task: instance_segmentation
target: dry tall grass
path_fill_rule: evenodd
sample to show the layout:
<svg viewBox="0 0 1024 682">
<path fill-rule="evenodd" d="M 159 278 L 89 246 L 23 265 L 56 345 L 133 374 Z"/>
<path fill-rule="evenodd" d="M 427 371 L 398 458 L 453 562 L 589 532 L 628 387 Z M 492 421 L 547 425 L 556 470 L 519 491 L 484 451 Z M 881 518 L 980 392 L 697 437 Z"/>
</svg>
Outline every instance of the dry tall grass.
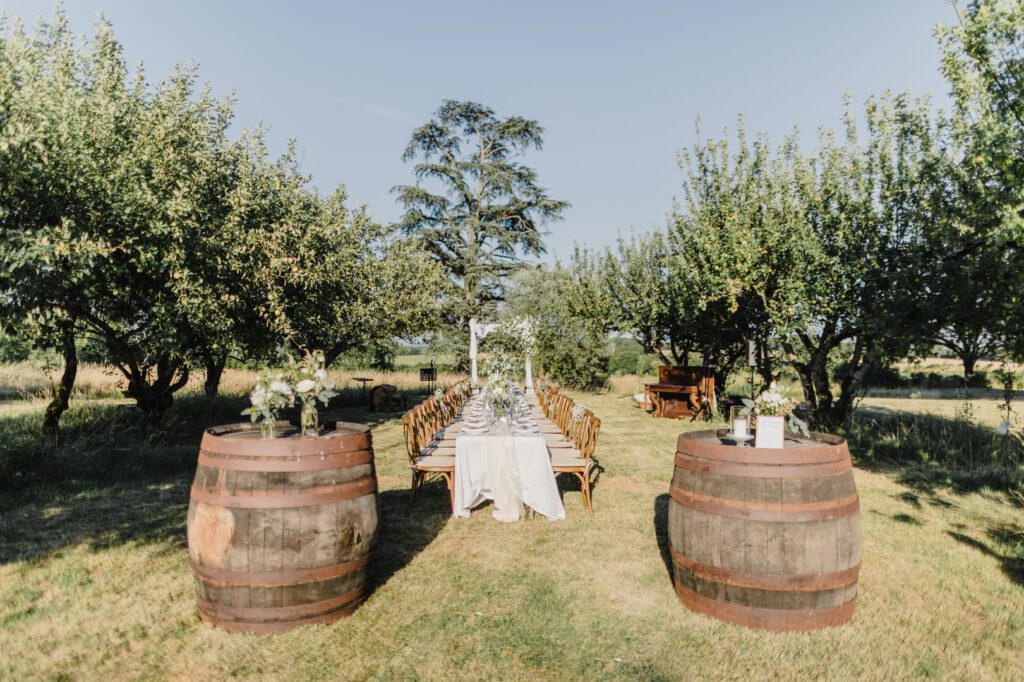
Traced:
<svg viewBox="0 0 1024 682">
<path fill-rule="evenodd" d="M 60 368 L 45 368 L 40 365 L 27 362 L 0 364 L 0 399 L 42 399 L 47 397 L 60 376 Z M 125 384 L 124 377 L 113 367 L 84 363 L 79 366 L 72 399 L 109 398 L 121 397 Z M 332 370 L 330 375 L 339 389 L 360 388 L 360 383 L 354 381 L 354 377 L 365 377 L 373 380 L 366 388 L 383 383 L 396 385 L 400 389 L 418 389 L 426 385 L 419 380 L 418 371 Z M 244 394 L 251 390 L 257 374 L 254 370 L 225 369 L 219 389 L 225 394 Z M 182 394 L 203 392 L 203 372 L 193 372 Z M 438 377 L 442 384 L 453 383 L 465 377 L 458 375 L 442 375 Z"/>
</svg>

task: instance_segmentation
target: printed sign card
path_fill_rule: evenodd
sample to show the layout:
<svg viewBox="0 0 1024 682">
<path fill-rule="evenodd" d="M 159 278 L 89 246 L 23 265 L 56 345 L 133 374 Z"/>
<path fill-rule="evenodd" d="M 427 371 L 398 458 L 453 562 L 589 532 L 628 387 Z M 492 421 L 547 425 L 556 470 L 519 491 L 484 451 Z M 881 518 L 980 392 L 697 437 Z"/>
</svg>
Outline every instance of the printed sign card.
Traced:
<svg viewBox="0 0 1024 682">
<path fill-rule="evenodd" d="M 785 425 L 785 418 L 781 416 L 757 416 L 757 427 L 755 435 L 755 447 L 760 448 L 769 448 L 780 449 L 784 447 Z"/>
</svg>

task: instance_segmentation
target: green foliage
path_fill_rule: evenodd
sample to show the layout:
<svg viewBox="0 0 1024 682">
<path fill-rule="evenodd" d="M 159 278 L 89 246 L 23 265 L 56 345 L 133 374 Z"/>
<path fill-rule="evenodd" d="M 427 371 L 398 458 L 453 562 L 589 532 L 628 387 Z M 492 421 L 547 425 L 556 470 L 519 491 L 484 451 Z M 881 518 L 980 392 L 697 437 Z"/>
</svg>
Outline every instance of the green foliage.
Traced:
<svg viewBox="0 0 1024 682">
<path fill-rule="evenodd" d="M 642 376 L 651 372 L 653 367 L 651 356 L 644 352 L 643 348 L 633 339 L 617 339 L 612 344 L 612 350 L 608 362 L 608 370 L 610 374 L 636 374 Z"/>
<path fill-rule="evenodd" d="M 535 370 L 561 385 L 590 390 L 603 387 L 608 377 L 608 339 L 602 324 L 591 316 L 590 299 L 586 292 L 577 286 L 571 273 L 558 265 L 550 268 L 523 269 L 511 281 L 508 308 L 511 315 L 528 316 L 533 320 L 536 342 L 533 362 Z"/>
<path fill-rule="evenodd" d="M 25 338 L 11 334 L 5 334 L 0 329 L 0 363 L 6 363 L 21 362 L 29 359 L 32 351 L 31 345 Z"/>
<path fill-rule="evenodd" d="M 1024 97 L 1024 5 L 1015 0 L 973 0 L 959 16 L 960 24 L 954 27 L 939 27 L 937 34 L 944 51 L 942 68 L 951 86 L 955 102 L 965 119 L 963 134 L 970 146 L 964 160 L 973 194 L 975 217 L 984 219 L 965 222 L 976 243 L 1019 246 L 1024 238 Z"/>
<path fill-rule="evenodd" d="M 1017 396 L 1017 391 L 1024 380 L 1024 372 L 1015 370 L 1006 361 L 991 373 L 1002 390 L 1002 402 L 1000 409 L 1007 426 L 1011 425 L 1015 422 L 1016 410 L 1012 407 Z"/>
<path fill-rule="evenodd" d="M 946 123 L 932 118 L 926 103 L 887 95 L 866 102 L 866 141 L 860 142 L 851 111 L 846 114 L 844 141 L 825 129 L 813 156 L 801 153 L 795 134 L 773 152 L 764 136 L 750 144 L 741 125 L 734 149 L 728 138 L 707 141 L 680 155 L 687 182 L 683 201 L 674 211 L 668 230 L 624 242 L 600 255 L 578 254 L 574 262 L 575 277 L 594 302 L 592 315 L 612 330 L 629 333 L 647 350 L 679 365 L 695 351 L 719 367 L 718 388 L 724 389 L 728 373 L 745 354 L 745 338 L 759 341 L 759 367 L 765 385 L 777 377 L 780 360 L 797 371 L 812 420 L 822 426 L 835 426 L 847 417 L 869 367 L 900 357 L 936 329 L 922 286 L 935 260 L 936 241 L 948 221 L 943 170 L 947 152 L 940 142 Z"/>
<path fill-rule="evenodd" d="M 974 0 L 958 13 L 959 25 L 939 28 L 937 34 L 944 51 L 942 66 L 950 85 L 959 117 L 955 133 L 963 154 L 950 179 L 958 194 L 956 230 L 951 235 L 950 259 L 964 274 L 955 278 L 954 285 L 964 291 L 963 301 L 951 300 L 955 348 L 951 347 L 964 361 L 967 374 L 975 356 L 999 345 L 1024 358 L 1024 264 L 1021 247 L 1024 242 L 1024 51 L 1024 5 L 1014 0 Z"/>
<path fill-rule="evenodd" d="M 396 350 L 394 344 L 382 343 L 375 343 L 367 347 L 349 350 L 339 356 L 331 366 L 336 368 L 353 370 L 368 369 L 379 371 L 391 371 L 395 370 Z M 401 350 L 407 354 L 410 348 L 406 347 Z M 428 360 L 424 356 L 422 364 L 427 364 Z"/>
<path fill-rule="evenodd" d="M 415 130 L 402 159 L 421 159 L 414 168 L 417 184 L 397 186 L 393 190 L 406 210 L 399 225 L 406 234 L 414 236 L 424 251 L 441 264 L 456 288 L 448 309 L 449 318 L 458 330 L 467 331 L 469 319 L 479 317 L 495 303 L 504 299 L 505 278 L 522 266 L 523 257 L 543 255 L 542 225 L 560 218 L 568 203 L 551 199 L 537 183 L 535 171 L 515 160 L 529 149 L 541 149 L 543 129 L 537 122 L 519 117 L 498 118 L 492 109 L 477 103 L 445 100 L 431 121 Z"/>
<path fill-rule="evenodd" d="M 18 26 L 0 35 L 0 323 L 43 348 L 63 348 L 68 368 L 74 365 L 75 336 L 100 344 L 127 381 L 126 395 L 153 418 L 163 414 L 196 365 L 207 370 L 207 393 L 214 393 L 229 355 L 265 361 L 283 341 L 299 349 L 326 348 L 328 362 L 346 350 L 421 333 L 434 324 L 444 277 L 441 267 L 371 219 L 363 208 L 349 212 L 342 187 L 326 199 L 315 192 L 299 169 L 294 145 L 276 162 L 269 159 L 261 130 L 246 132 L 236 141 L 227 139 L 233 102 L 215 100 L 208 89 L 197 88 L 195 67 L 179 67 L 172 77 L 152 86 L 140 72 L 130 75 L 109 23 L 99 20 L 92 41 L 77 41 L 60 9 L 51 23 L 40 23 L 31 36 Z M 73 371 L 61 383 L 69 394 Z"/>
</svg>

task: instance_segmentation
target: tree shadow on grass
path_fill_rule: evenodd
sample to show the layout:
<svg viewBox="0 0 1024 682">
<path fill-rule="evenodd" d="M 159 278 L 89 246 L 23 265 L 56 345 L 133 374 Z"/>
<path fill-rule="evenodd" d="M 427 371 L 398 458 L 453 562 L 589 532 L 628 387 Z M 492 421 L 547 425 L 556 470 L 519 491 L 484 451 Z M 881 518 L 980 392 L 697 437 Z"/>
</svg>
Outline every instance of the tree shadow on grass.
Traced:
<svg viewBox="0 0 1024 682">
<path fill-rule="evenodd" d="M 167 543 L 167 551 L 184 551 L 186 544 L 185 526 L 188 506 L 189 477 L 176 477 L 165 481 L 125 482 L 104 486 L 88 485 L 70 486 L 55 490 L 40 490 L 33 500 L 24 505 L 0 513 L 0 565 L 17 561 L 33 561 L 67 547 L 85 543 L 95 550 L 131 542 L 147 544 Z"/>
<path fill-rule="evenodd" d="M 1012 493 L 1024 491 L 1024 446 L 1017 440 L 998 434 L 995 429 L 965 420 L 933 415 L 902 412 L 883 412 L 873 408 L 859 410 L 841 432 L 847 438 L 854 464 L 861 468 L 895 475 L 896 481 L 912 489 L 901 498 L 919 509 L 921 501 L 930 505 L 951 508 L 957 505 L 941 495 L 940 490 L 960 494 L 989 490 Z M 1016 495 L 1010 494 L 1011 501 L 1020 503 Z"/>
<path fill-rule="evenodd" d="M 136 483 L 120 483 L 103 487 L 84 487 L 76 492 L 64 491 L 0 514 L 0 565 L 21 561 L 36 561 L 68 547 L 83 544 L 96 551 L 127 543 L 164 544 L 166 552 L 180 552 L 183 556 L 187 550 L 186 525 L 191 477 L 176 477 L 162 482 Z M 385 490 L 380 493 L 380 527 L 376 552 L 372 570 L 376 585 L 382 585 L 405 566 L 437 536 L 450 516 L 448 492 L 442 482 L 431 482 L 424 486 L 411 513 L 407 515 L 408 490 Z"/>
<path fill-rule="evenodd" d="M 380 493 L 380 529 L 373 569 L 375 588 L 383 586 L 392 576 L 411 563 L 415 557 L 429 545 L 446 525 L 451 516 L 450 498 L 445 484 L 439 480 L 426 482 L 417 494 L 415 505 L 409 510 L 409 490 L 397 489 L 385 490 Z"/>
<path fill-rule="evenodd" d="M 995 551 L 987 544 L 971 536 L 955 531 L 947 531 L 948 535 L 954 539 L 979 551 L 985 555 L 997 559 L 1000 563 L 1001 570 L 1017 585 L 1024 586 L 1024 529 L 1007 526 L 1000 526 L 987 530 L 987 535 L 1005 551 L 1001 552 Z"/>
<path fill-rule="evenodd" d="M 142 425 L 133 409 L 120 406 L 97 406 L 67 419 L 58 446 L 47 445 L 37 432 L 38 415 L 28 415 L 32 423 L 4 423 L 1 432 L 12 436 L 0 451 L 0 497 L 0 564 L 37 560 L 65 548 L 84 544 L 96 550 L 131 542 L 146 544 L 166 543 L 166 552 L 185 552 L 189 491 L 202 433 L 210 426 L 239 421 L 244 400 L 237 397 L 213 398 L 185 396 L 178 399 L 162 423 L 153 427 Z M 426 484 L 411 514 L 407 516 L 408 490 L 385 490 L 380 493 L 380 535 L 374 572 L 377 583 L 382 585 L 434 539 L 450 515 L 448 493 L 442 482 Z M 351 405 L 334 410 L 325 418 L 361 423 L 373 428 L 399 418 L 401 413 L 373 413 L 363 405 Z M 31 449 L 15 461 L 11 455 Z"/>
</svg>

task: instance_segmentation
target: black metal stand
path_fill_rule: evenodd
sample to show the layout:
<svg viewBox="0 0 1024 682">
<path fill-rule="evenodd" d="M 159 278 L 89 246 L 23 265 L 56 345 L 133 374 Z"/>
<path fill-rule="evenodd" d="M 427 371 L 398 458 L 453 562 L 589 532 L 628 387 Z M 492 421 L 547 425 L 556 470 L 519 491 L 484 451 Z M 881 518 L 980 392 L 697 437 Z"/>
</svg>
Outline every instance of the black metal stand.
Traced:
<svg viewBox="0 0 1024 682">
<path fill-rule="evenodd" d="M 437 374 L 435 364 L 433 360 L 431 360 L 429 368 L 420 368 L 420 380 L 427 382 L 428 394 L 433 394 L 436 389 L 437 381 Z"/>
</svg>

